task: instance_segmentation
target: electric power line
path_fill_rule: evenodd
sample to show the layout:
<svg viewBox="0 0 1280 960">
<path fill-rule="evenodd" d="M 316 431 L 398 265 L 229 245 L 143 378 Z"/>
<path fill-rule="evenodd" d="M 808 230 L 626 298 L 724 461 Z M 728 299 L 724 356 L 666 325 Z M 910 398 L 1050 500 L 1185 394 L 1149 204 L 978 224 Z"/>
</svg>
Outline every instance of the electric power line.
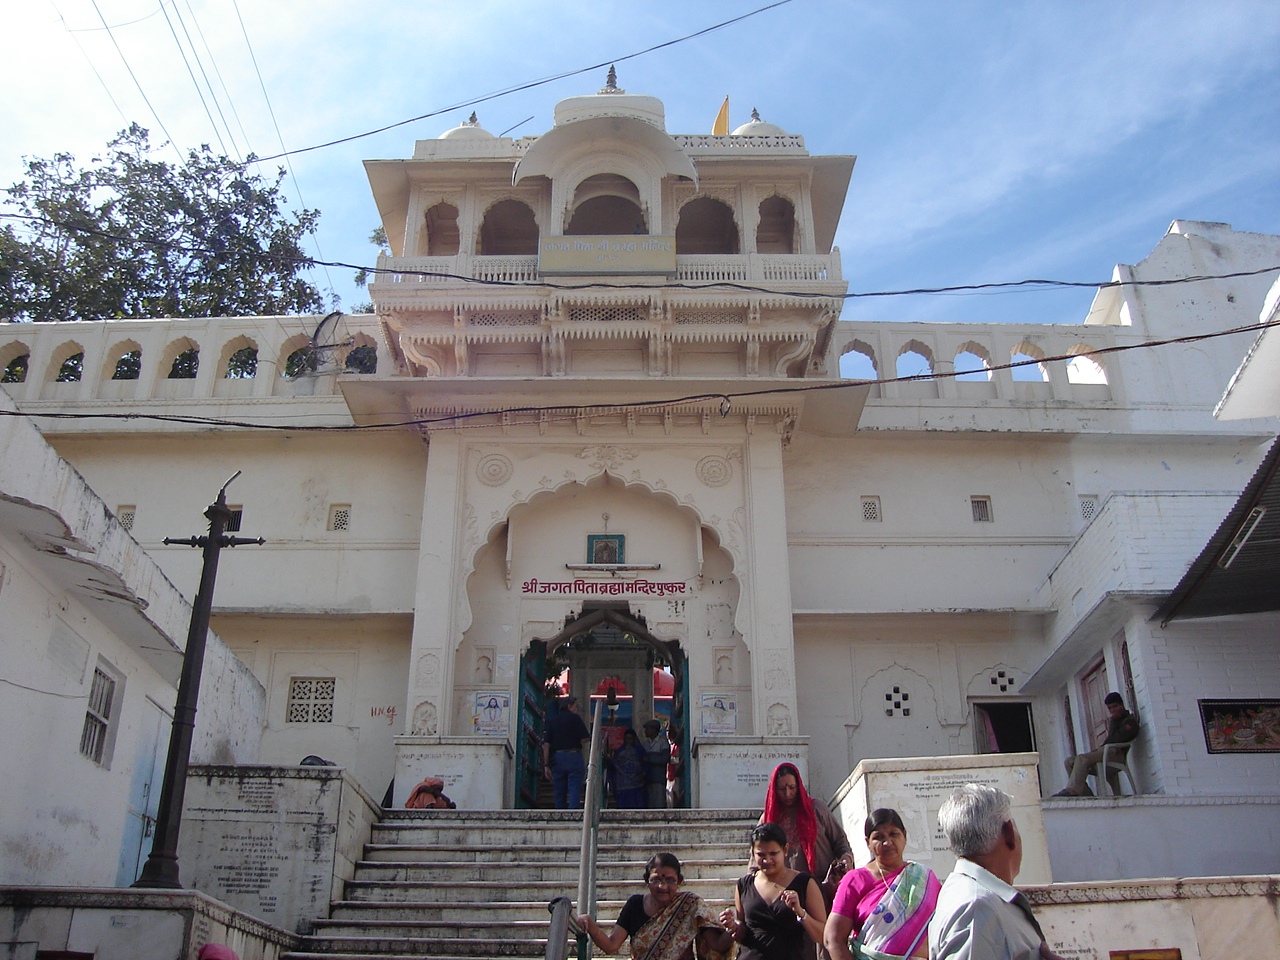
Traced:
<svg viewBox="0 0 1280 960">
<path fill-rule="evenodd" d="M 243 155 L 235 139 L 222 108 L 219 100 L 192 39 L 180 10 L 176 2 L 172 3 L 173 11 L 197 65 L 213 103 L 233 148 L 239 156 Z M 213 56 L 206 43 L 206 52 L 212 62 Z"/>
<path fill-rule="evenodd" d="M 1016 361 L 974 369 L 873 379 L 847 379 L 723 392 L 692 394 L 650 401 L 636 402 L 531 405 L 456 412 L 433 417 L 394 420 L 370 424 L 315 425 L 295 423 L 270 423 L 233 420 L 224 418 L 134 413 L 72 413 L 0 409 L 0 415 L 60 420 L 143 420 L 151 422 L 278 431 L 355 433 L 450 424 L 454 428 L 463 428 L 478 418 L 502 416 L 505 426 L 537 425 L 548 420 L 570 420 L 582 417 L 658 410 L 671 407 L 718 402 L 721 416 L 729 416 L 734 399 L 789 395 L 942 379 L 1061 361 L 1069 362 L 1080 356 L 1092 357 L 1181 344 L 1187 344 L 1280 327 L 1280 319 L 1209 332 L 1102 347 L 1083 354 L 1068 353 Z M 536 415 L 538 419 L 512 421 L 511 416 Z"/>
<path fill-rule="evenodd" d="M 168 140 L 169 144 L 179 156 L 180 163 L 185 165 L 186 160 L 174 139 L 165 126 L 148 97 L 122 50 L 111 28 L 107 23 L 96 0 L 91 0 L 98 15 L 126 69 L 147 106 Z"/>
<path fill-rule="evenodd" d="M 347 143 L 456 110 L 472 107 L 518 92 L 529 90 L 554 82 L 602 69 L 611 65 L 631 60 L 711 33 L 792 2 L 792 0 L 777 1 L 686 35 L 625 55 L 606 59 L 594 64 L 540 79 L 511 86 L 474 99 L 464 101 L 411 118 L 395 122 L 372 130 L 322 143 L 261 158 L 267 161 Z"/>
<path fill-rule="evenodd" d="M 215 122 L 210 108 L 189 61 L 186 51 L 183 47 L 163 2 L 161 2 L 160 8 L 175 44 L 197 94 L 207 118 L 224 155 L 229 153 L 221 132 Z"/>
</svg>

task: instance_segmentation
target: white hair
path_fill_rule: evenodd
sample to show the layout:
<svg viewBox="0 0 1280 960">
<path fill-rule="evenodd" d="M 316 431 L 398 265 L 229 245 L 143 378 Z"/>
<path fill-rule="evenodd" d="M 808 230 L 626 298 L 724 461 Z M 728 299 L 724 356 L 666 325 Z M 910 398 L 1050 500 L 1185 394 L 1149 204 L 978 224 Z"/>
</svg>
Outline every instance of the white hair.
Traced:
<svg viewBox="0 0 1280 960">
<path fill-rule="evenodd" d="M 1012 796 L 997 788 L 969 782 L 955 790 L 940 808 L 938 818 L 940 826 L 947 838 L 951 851 L 959 857 L 968 857 L 989 853 L 997 846 L 1003 824 L 1011 820 Z"/>
</svg>

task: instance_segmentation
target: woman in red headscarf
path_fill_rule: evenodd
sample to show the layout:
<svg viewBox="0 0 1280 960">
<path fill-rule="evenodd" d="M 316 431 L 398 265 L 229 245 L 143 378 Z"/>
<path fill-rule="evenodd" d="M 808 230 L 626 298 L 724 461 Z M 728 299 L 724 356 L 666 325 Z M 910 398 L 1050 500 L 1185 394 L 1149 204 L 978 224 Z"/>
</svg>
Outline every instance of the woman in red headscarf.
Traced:
<svg viewBox="0 0 1280 960">
<path fill-rule="evenodd" d="M 839 880 L 854 865 L 850 842 L 842 826 L 825 804 L 810 797 L 803 784 L 798 768 L 793 763 L 785 762 L 776 767 L 771 776 L 760 823 L 770 822 L 779 824 L 787 834 L 786 866 L 791 869 L 809 873 L 818 881 L 829 912 Z M 816 953 L 819 958 L 826 958 L 826 952 L 821 945 L 816 945 Z"/>
</svg>

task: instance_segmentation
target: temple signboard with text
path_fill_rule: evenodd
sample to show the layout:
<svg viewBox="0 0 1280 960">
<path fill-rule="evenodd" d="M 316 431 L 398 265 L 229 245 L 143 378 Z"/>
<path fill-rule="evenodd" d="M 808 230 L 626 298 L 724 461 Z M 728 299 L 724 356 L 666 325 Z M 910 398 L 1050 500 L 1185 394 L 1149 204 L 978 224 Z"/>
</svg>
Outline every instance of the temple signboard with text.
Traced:
<svg viewBox="0 0 1280 960">
<path fill-rule="evenodd" d="M 541 236 L 539 243 L 539 272 L 544 275 L 564 275 L 573 276 L 587 274 L 654 275 L 673 276 L 676 271 L 676 245 L 674 236 L 627 235 L 609 236 Z"/>
</svg>

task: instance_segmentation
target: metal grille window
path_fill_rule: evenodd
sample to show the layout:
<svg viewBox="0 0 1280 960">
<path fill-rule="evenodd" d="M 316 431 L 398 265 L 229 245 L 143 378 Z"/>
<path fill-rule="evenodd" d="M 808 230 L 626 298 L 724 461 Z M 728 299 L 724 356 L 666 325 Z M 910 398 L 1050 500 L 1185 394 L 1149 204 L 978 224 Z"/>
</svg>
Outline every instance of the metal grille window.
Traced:
<svg viewBox="0 0 1280 960">
<path fill-rule="evenodd" d="M 878 496 L 866 496 L 861 498 L 861 506 L 862 520 L 865 522 L 880 522 L 882 517 L 880 500 Z"/>
<path fill-rule="evenodd" d="M 290 680 L 290 692 L 287 713 L 287 723 L 330 723 L 333 719 L 334 695 L 336 683 L 336 678 L 307 678 L 295 677 Z"/>
<path fill-rule="evenodd" d="M 990 497 L 982 496 L 975 496 L 971 498 L 972 518 L 974 522 L 991 522 L 993 519 Z"/>
<path fill-rule="evenodd" d="M 116 516 L 122 527 L 127 530 L 132 530 L 134 524 L 136 513 L 136 505 L 122 505 L 117 507 Z"/>
<path fill-rule="evenodd" d="M 228 507 L 231 515 L 226 524 L 224 530 L 228 533 L 237 532 L 241 530 L 243 507 L 238 505 Z"/>
<path fill-rule="evenodd" d="M 328 529 L 332 531 L 345 531 L 349 529 L 351 520 L 351 504 L 333 504 L 330 508 L 329 522 Z"/>
<path fill-rule="evenodd" d="M 80 753 L 97 764 L 103 764 L 113 709 L 116 683 L 109 675 L 100 668 L 95 668 L 80 744 Z"/>
<path fill-rule="evenodd" d="M 1096 495 L 1081 495 L 1079 498 L 1079 506 L 1081 519 L 1087 523 L 1093 519 L 1097 512 L 1098 508 L 1098 499 Z"/>
</svg>

